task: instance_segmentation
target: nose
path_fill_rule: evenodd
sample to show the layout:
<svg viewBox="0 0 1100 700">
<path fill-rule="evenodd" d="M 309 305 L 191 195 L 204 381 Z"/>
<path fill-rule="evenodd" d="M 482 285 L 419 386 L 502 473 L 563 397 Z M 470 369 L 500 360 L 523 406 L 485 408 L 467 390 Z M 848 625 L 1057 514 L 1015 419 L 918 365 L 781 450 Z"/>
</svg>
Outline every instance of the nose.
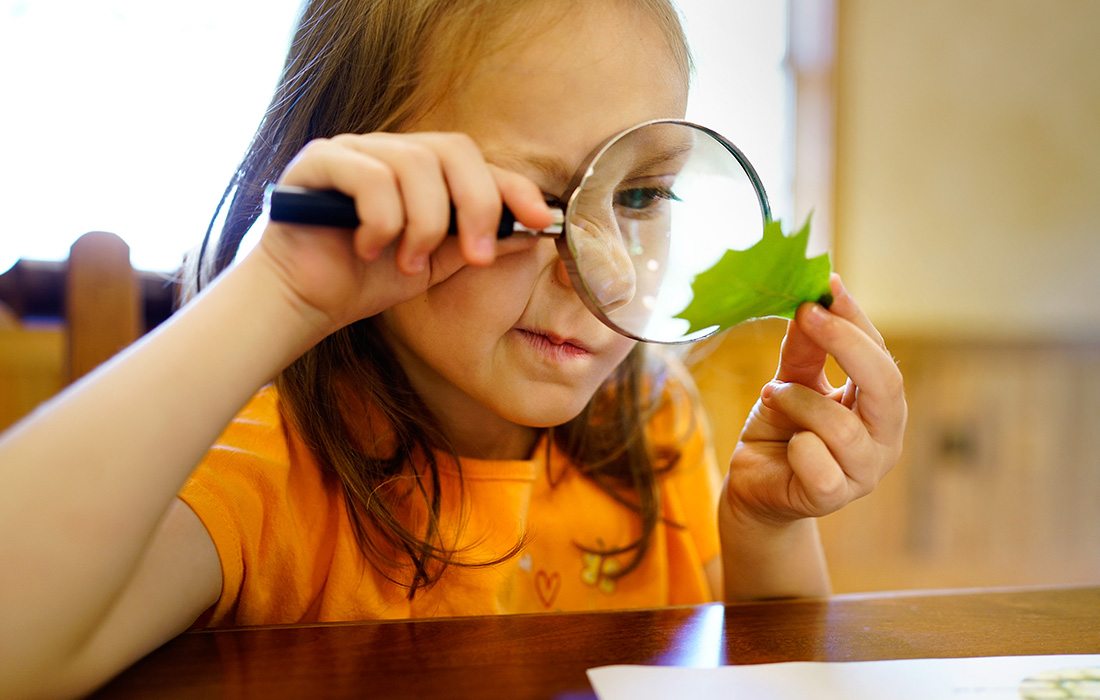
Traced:
<svg viewBox="0 0 1100 700">
<path fill-rule="evenodd" d="M 563 260 L 558 256 L 554 263 L 554 269 L 553 273 L 555 281 L 560 285 L 568 288 L 572 286 L 572 281 L 569 275 L 568 270 Z"/>
<path fill-rule="evenodd" d="M 626 305 L 634 299 L 637 286 L 637 275 L 630 256 L 616 226 L 598 226 L 593 221 L 575 223 L 571 231 L 573 252 L 578 271 L 593 301 L 606 313 Z"/>
</svg>

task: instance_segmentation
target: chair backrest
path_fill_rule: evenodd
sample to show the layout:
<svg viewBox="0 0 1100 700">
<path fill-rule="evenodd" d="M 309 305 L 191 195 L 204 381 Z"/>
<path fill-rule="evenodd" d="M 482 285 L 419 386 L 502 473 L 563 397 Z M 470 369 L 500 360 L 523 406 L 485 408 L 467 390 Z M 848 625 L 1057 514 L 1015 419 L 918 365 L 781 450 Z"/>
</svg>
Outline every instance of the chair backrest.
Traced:
<svg viewBox="0 0 1100 700">
<path fill-rule="evenodd" d="M 72 246 L 67 264 L 65 287 L 66 377 L 68 382 L 74 381 L 96 367 L 138 338 L 142 331 L 141 296 L 137 276 L 130 263 L 129 246 L 117 235 L 105 232 L 89 232 L 77 239 Z"/>
<path fill-rule="evenodd" d="M 116 235 L 92 231 L 76 240 L 66 261 L 21 260 L 0 276 L 0 431 L 9 426 L 76 379 L 85 374 L 139 337 L 147 324 L 154 325 L 170 315 L 173 292 L 172 284 L 162 275 L 132 270 L 127 245 Z"/>
<path fill-rule="evenodd" d="M 9 308 L 6 304 L 0 301 L 0 330 L 17 328 L 19 325 L 19 321 L 18 317 L 13 310 Z"/>
</svg>

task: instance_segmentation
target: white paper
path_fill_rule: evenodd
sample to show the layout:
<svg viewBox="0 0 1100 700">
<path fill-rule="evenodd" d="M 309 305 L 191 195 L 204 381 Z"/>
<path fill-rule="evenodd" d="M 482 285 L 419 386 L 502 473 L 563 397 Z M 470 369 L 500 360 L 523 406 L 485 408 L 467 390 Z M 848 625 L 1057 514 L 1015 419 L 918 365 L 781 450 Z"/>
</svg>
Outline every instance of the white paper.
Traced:
<svg viewBox="0 0 1100 700">
<path fill-rule="evenodd" d="M 1100 655 L 1049 655 L 843 662 L 798 662 L 694 668 L 666 666 L 606 666 L 587 670 L 589 679 L 600 700 L 640 700 L 678 698 L 704 699 L 709 698 L 767 700 L 1014 700 L 1045 697 L 1100 698 L 1100 694 L 1039 694 L 1042 686 L 1060 683 L 1064 686 L 1076 684 L 1079 692 L 1100 691 Z M 1077 681 L 1070 679 L 1072 671 L 1077 671 Z"/>
</svg>

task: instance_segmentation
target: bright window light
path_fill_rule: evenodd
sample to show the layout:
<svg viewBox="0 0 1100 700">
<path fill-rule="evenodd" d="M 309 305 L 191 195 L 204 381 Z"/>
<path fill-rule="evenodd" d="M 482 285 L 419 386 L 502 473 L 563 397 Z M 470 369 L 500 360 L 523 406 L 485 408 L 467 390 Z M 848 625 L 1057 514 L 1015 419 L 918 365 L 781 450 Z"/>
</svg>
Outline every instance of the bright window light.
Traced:
<svg viewBox="0 0 1100 700">
<path fill-rule="evenodd" d="M 687 117 L 723 134 L 742 150 L 758 172 L 768 194 L 774 218 L 790 223 L 793 210 L 793 158 L 794 102 L 793 83 L 787 63 L 788 3 L 780 1 L 720 2 L 713 0 L 675 0 L 683 18 L 696 69 L 689 100 Z"/>
<path fill-rule="evenodd" d="M 0 80 L 5 94 L 1 111 L 0 184 L 4 205 L 3 229 L 0 235 L 0 273 L 20 258 L 64 259 L 74 238 L 92 229 L 116 232 L 129 243 L 135 268 L 171 271 L 198 242 L 271 97 L 300 0 L 194 0 L 183 4 L 139 0 L 9 0 L 0 4 Z M 721 131 L 742 148 L 760 172 L 779 216 L 789 207 L 789 85 L 782 66 L 786 37 L 785 3 L 715 3 L 710 0 L 679 1 L 699 69 L 688 117 Z"/>
<path fill-rule="evenodd" d="M 0 13 L 0 68 L 5 97 L 0 113 L 0 131 L 4 136 L 0 186 L 6 208 L 0 242 L 0 272 L 20 258 L 63 259 L 75 237 L 93 229 L 117 233 L 130 244 L 132 264 L 142 269 L 169 270 L 178 267 L 183 253 L 199 243 L 220 195 L 243 154 L 274 89 L 298 7 L 298 0 L 154 2 L 139 0 L 15 0 Z"/>
</svg>

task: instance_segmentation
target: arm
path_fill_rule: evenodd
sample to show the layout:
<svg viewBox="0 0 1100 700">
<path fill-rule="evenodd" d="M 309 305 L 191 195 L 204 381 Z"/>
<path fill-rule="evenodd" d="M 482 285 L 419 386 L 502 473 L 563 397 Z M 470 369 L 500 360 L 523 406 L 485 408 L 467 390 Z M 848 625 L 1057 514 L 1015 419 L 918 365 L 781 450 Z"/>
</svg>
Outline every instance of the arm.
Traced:
<svg viewBox="0 0 1100 700">
<path fill-rule="evenodd" d="M 0 436 L 0 621 L 0 695 L 19 695 L 50 686 L 77 693 L 185 627 L 216 598 L 220 573 L 208 536 L 188 509 L 176 504 L 175 493 L 227 423 L 257 388 L 329 332 L 421 293 L 467 264 L 490 264 L 496 255 L 527 248 L 523 240 L 493 244 L 502 201 L 528 226 L 545 227 L 552 218 L 537 187 L 527 179 L 488 166 L 469 137 L 444 134 L 369 134 L 314 142 L 285 170 L 283 183 L 340 190 L 356 198 L 363 224 L 354 232 L 270 224 L 256 250 L 166 323 Z M 458 209 L 459 239 L 446 239 L 449 197 Z M 447 182 L 465 183 L 469 191 L 448 190 Z"/>
<path fill-rule="evenodd" d="M 110 612 L 120 592 L 129 585 L 179 487 L 225 425 L 255 389 L 315 340 L 318 331 L 304 323 L 294 323 L 285 298 L 272 293 L 271 271 L 257 259 L 245 262 L 163 327 L 44 406 L 3 436 L 0 446 L 0 531 L 4 531 L 0 553 L 5 572 L 0 582 L 0 679 L 15 673 L 28 680 L 54 678 L 58 667 L 80 655 Z M 200 591 L 218 590 L 207 580 L 197 582 Z"/>
<path fill-rule="evenodd" d="M 217 600 L 221 586 L 220 562 L 213 543 L 199 518 L 179 499 L 173 501 L 164 517 L 157 526 L 131 575 L 95 630 L 74 652 L 64 665 L 51 668 L 41 678 L 23 677 L 25 693 L 38 697 L 75 697 L 103 684 L 119 671 L 133 663 L 168 639 L 184 631 Z"/>
<path fill-rule="evenodd" d="M 764 387 L 735 449 L 719 508 L 725 595 L 727 601 L 761 598 L 828 595 L 830 586 L 815 518 L 831 513 L 870 492 L 899 459 L 907 412 L 901 375 L 876 329 L 834 275 L 830 283 L 835 300 L 829 311 L 815 304 L 803 305 L 790 325 L 783 346 L 776 378 Z M 826 355 L 832 355 L 850 378 L 843 387 L 833 388 L 824 375 Z"/>
</svg>

